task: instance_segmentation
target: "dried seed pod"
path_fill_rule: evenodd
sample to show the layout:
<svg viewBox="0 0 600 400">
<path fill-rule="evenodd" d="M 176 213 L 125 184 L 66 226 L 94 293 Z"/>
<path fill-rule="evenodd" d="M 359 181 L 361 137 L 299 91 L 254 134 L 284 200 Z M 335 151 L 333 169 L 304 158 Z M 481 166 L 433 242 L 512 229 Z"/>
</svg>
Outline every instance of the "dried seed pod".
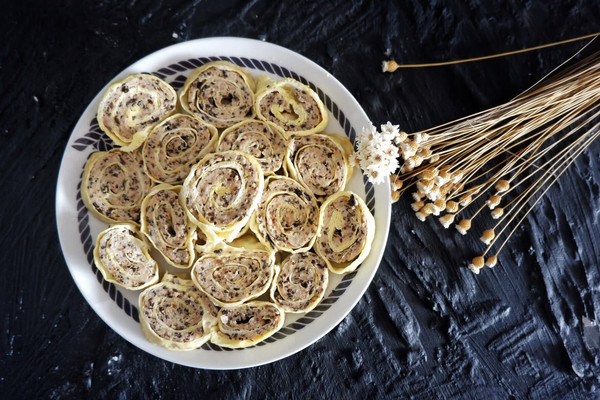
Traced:
<svg viewBox="0 0 600 400">
<path fill-rule="evenodd" d="M 392 191 L 396 191 L 400 190 L 403 186 L 403 181 L 398 174 L 392 174 L 390 177 L 391 187 Z"/>
<path fill-rule="evenodd" d="M 469 205 L 472 201 L 472 197 L 471 194 L 467 193 L 466 193 L 459 198 L 459 204 L 464 207 Z"/>
<path fill-rule="evenodd" d="M 420 200 L 421 201 L 418 201 L 411 203 L 411 208 L 416 212 L 422 209 L 424 205 L 424 201 Z"/>
</svg>

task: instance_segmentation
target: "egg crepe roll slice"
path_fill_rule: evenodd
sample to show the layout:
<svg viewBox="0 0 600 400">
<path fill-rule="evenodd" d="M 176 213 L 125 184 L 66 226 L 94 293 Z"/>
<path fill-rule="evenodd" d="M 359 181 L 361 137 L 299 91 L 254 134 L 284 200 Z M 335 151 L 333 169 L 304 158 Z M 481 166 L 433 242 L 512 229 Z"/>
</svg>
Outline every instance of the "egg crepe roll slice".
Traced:
<svg viewBox="0 0 600 400">
<path fill-rule="evenodd" d="M 348 158 L 352 152 L 352 146 L 347 138 L 332 134 L 310 134 L 308 135 L 294 135 L 289 139 L 285 163 L 286 169 L 289 175 L 300 183 L 314 194 L 318 201 L 322 201 L 329 196 L 344 189 L 353 172 Z"/>
<path fill-rule="evenodd" d="M 228 307 L 238 305 L 255 298 L 266 292 L 270 286 L 273 278 L 275 258 L 273 251 L 263 250 L 254 250 L 233 247 L 221 243 L 197 259 L 192 269 L 191 276 L 194 283 L 202 291 L 216 304 L 222 307 Z"/>
<path fill-rule="evenodd" d="M 136 149 L 144 142 L 151 128 L 161 120 L 175 112 L 177 100 L 177 94 L 172 86 L 155 76 L 147 74 L 134 74 L 112 84 L 110 86 L 101 99 L 97 115 L 97 119 L 100 127 L 113 141 L 125 151 L 130 151 Z"/>
<path fill-rule="evenodd" d="M 142 203 L 141 212 L 141 230 L 155 247 L 165 258 L 168 263 L 178 268 L 191 268 L 195 256 L 194 245 L 197 236 L 195 227 L 189 219 L 180 201 L 179 194 L 182 186 L 173 186 L 166 184 L 162 184 L 155 187 L 146 197 Z"/>
<path fill-rule="evenodd" d="M 320 214 L 320 226 L 315 245 L 315 251 L 325 260 L 331 272 L 341 274 L 352 272 L 358 267 L 367 256 L 371 248 L 375 230 L 375 224 L 374 219 L 363 200 L 357 195 L 349 191 L 337 193 L 331 196 L 321 205 Z"/>
<path fill-rule="evenodd" d="M 107 223 L 130 222 L 137 223 L 139 219 L 141 204 L 144 198 L 150 190 L 153 184 L 150 178 L 145 174 L 141 155 L 139 151 L 125 152 L 118 149 L 114 149 L 107 152 L 96 152 L 91 154 L 86 163 L 82 177 L 81 189 L 82 199 L 87 208 L 99 219 Z"/>
<path fill-rule="evenodd" d="M 189 175 L 184 182 L 181 193 L 182 201 L 190 219 L 206 232 L 213 232 L 218 238 L 229 242 L 238 237 L 246 225 L 257 206 L 263 191 L 264 179 L 262 170 L 255 158 L 248 154 L 237 151 L 229 151 L 209 154 L 193 167 Z"/>
<path fill-rule="evenodd" d="M 265 175 L 271 175 L 278 171 L 282 166 L 285 155 L 287 144 L 282 129 L 275 125 L 268 122 L 250 119 L 238 123 L 230 127 L 223 131 L 219 139 L 217 147 L 217 151 L 237 150 L 250 154 L 255 157 L 261 166 Z"/>
<path fill-rule="evenodd" d="M 225 61 L 208 62 L 190 73 L 179 94 L 180 104 L 186 112 L 218 128 L 226 128 L 245 119 L 254 117 L 254 99 L 255 83 L 253 77 L 241 67 Z"/>
<path fill-rule="evenodd" d="M 216 328 L 218 309 L 202 292 L 195 287 L 192 281 L 184 277 L 166 273 L 161 282 L 146 289 L 139 295 L 139 313 L 140 323 L 143 333 L 150 342 L 171 350 L 184 351 L 196 349 L 208 341 Z"/>
<path fill-rule="evenodd" d="M 285 318 L 285 313 L 280 307 L 270 302 L 258 301 L 253 301 L 233 307 L 222 308 L 219 312 L 217 329 L 210 340 L 215 344 L 223 347 L 232 348 L 242 348 L 254 345 L 266 339 L 274 334 L 283 326 Z"/>
<path fill-rule="evenodd" d="M 256 109 L 257 117 L 262 120 L 271 122 L 279 126 L 289 135 L 296 133 L 316 133 L 324 130 L 328 122 L 328 113 L 322 101 L 311 88 L 291 78 L 287 78 L 280 81 L 274 81 L 266 76 L 262 76 L 257 79 Z"/>
<path fill-rule="evenodd" d="M 158 182 L 174 184 L 182 183 L 189 173 L 191 167 L 202 159 L 205 155 L 214 150 L 218 137 L 217 128 L 191 116 L 182 114 L 174 114 L 152 128 L 143 146 L 142 154 L 146 171 L 151 178 Z"/>
<path fill-rule="evenodd" d="M 142 289 L 157 282 L 159 278 L 159 269 L 156 261 L 149 254 L 150 246 L 144 237 L 133 224 L 116 224 L 102 231 L 97 238 L 93 253 L 95 264 L 102 274 L 105 280 L 116 284 L 127 289 L 134 290 Z"/>
<path fill-rule="evenodd" d="M 279 176 L 270 176 L 265 182 L 265 188 L 260 202 L 250 222 L 250 227 L 260 241 L 276 250 L 294 253 L 307 251 L 311 248 L 316 238 L 319 219 L 319 206 L 313 194 L 297 182 L 290 178 Z"/>
<path fill-rule="evenodd" d="M 285 312 L 296 313 L 303 313 L 311 311 L 322 300 L 326 290 L 328 282 L 328 272 L 327 263 L 318 255 L 311 251 L 309 252 L 299 253 L 293 254 L 286 258 L 280 266 L 276 266 L 275 276 L 271 287 L 270 294 L 271 298 L 275 304 L 279 305 Z"/>
</svg>

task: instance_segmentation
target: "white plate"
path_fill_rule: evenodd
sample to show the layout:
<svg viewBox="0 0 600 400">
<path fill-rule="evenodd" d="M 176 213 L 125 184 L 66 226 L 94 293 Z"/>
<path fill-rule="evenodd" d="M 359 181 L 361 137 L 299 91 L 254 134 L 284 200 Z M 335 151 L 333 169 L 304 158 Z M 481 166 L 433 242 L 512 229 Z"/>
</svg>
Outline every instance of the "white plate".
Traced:
<svg viewBox="0 0 600 400">
<path fill-rule="evenodd" d="M 79 193 L 82 172 L 86 160 L 91 153 L 111 147 L 111 141 L 99 130 L 95 117 L 101 96 L 107 88 L 108 84 L 94 99 L 80 118 L 70 138 L 63 156 L 57 183 L 56 206 L 57 223 L 61 246 L 69 269 L 76 284 L 89 304 L 108 325 L 125 339 L 141 349 L 163 359 L 187 366 L 210 369 L 231 369 L 255 366 L 275 361 L 297 352 L 313 343 L 335 327 L 352 309 L 368 287 L 377 269 L 386 245 L 391 212 L 389 180 L 379 185 L 365 184 L 360 172 L 355 172 L 347 188 L 362 196 L 374 213 L 376 224 L 376 233 L 370 254 L 354 274 L 343 276 L 331 276 L 326 297 L 316 309 L 307 314 L 295 315 L 287 314 L 284 328 L 266 341 L 250 348 L 235 350 L 226 349 L 208 344 L 199 349 L 186 352 L 174 352 L 150 343 L 143 336 L 137 317 L 137 300 L 139 291 L 129 291 L 105 282 L 93 264 L 92 251 L 97 234 L 107 226 L 93 217 L 84 206 Z M 348 135 L 353 142 L 356 132 L 369 124 L 369 119 L 352 95 L 329 73 L 308 59 L 287 49 L 265 42 L 247 39 L 222 37 L 195 40 L 174 45 L 158 51 L 144 58 L 122 71 L 113 81 L 134 73 L 147 72 L 154 73 L 179 88 L 191 70 L 210 60 L 228 60 L 244 67 L 255 76 L 265 74 L 278 79 L 289 76 L 304 82 L 317 91 L 329 110 L 329 123 L 326 131 Z"/>
</svg>

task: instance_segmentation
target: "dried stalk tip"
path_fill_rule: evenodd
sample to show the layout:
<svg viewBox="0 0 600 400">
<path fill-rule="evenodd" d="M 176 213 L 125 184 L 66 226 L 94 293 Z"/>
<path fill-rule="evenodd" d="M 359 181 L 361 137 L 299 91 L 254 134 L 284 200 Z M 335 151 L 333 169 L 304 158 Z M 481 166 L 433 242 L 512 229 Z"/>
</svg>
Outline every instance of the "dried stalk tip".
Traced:
<svg viewBox="0 0 600 400">
<path fill-rule="evenodd" d="M 498 260 L 496 255 L 494 255 L 488 257 L 485 262 L 485 265 L 491 268 L 492 268 L 496 265 Z"/>
<path fill-rule="evenodd" d="M 462 195 L 459 199 L 459 204 L 464 207 L 467 206 L 472 202 L 472 198 L 471 194 L 467 194 L 469 193 Z"/>
<path fill-rule="evenodd" d="M 411 203 L 411 208 L 416 212 L 422 209 L 424 205 L 424 201 L 420 200 L 413 203 Z"/>
<path fill-rule="evenodd" d="M 455 213 L 457 212 L 459 208 L 459 204 L 455 201 L 450 200 L 452 201 L 446 201 L 446 211 L 450 213 Z"/>
<path fill-rule="evenodd" d="M 446 208 L 446 202 L 444 198 L 438 198 L 434 203 L 434 204 L 440 211 L 440 212 L 445 210 Z"/>
<path fill-rule="evenodd" d="M 420 173 L 419 176 L 420 179 L 430 181 L 434 179 L 438 174 L 438 172 L 437 168 L 428 168 Z"/>
<path fill-rule="evenodd" d="M 441 210 L 433 203 L 428 203 L 424 205 L 423 210 L 426 213 L 430 215 L 433 214 L 434 216 L 438 216 L 439 215 Z"/>
<path fill-rule="evenodd" d="M 398 68 L 398 64 L 393 60 L 388 60 L 390 61 L 383 61 L 382 64 L 382 72 L 393 72 Z"/>
<path fill-rule="evenodd" d="M 451 177 L 450 173 L 446 171 L 440 171 L 434 180 L 435 184 L 439 186 L 443 186 L 445 184 L 450 181 Z"/>
<path fill-rule="evenodd" d="M 483 242 L 488 246 L 495 237 L 495 233 L 493 229 L 489 229 L 484 231 L 480 239 Z"/>
<path fill-rule="evenodd" d="M 399 191 L 393 191 L 391 195 L 392 200 L 392 204 L 393 203 L 397 202 L 400 198 L 401 196 L 401 192 Z"/>
<path fill-rule="evenodd" d="M 417 182 L 417 187 L 419 191 L 426 194 L 432 190 L 434 186 L 434 182 L 431 180 L 422 179 L 418 181 Z"/>
<path fill-rule="evenodd" d="M 454 222 L 455 216 L 454 214 L 447 214 L 445 215 L 440 217 L 439 220 L 443 227 L 447 229 L 448 229 L 453 222 Z"/>
<path fill-rule="evenodd" d="M 420 211 L 419 211 L 415 213 L 416 217 L 422 222 L 426 222 L 425 221 L 428 215 Z"/>
<path fill-rule="evenodd" d="M 495 208 L 491 213 L 492 218 L 495 219 L 499 219 L 504 213 L 504 209 L 502 208 Z"/>
<path fill-rule="evenodd" d="M 492 195 L 487 201 L 488 208 L 492 210 L 499 205 L 501 201 L 501 197 L 498 195 Z"/>
<path fill-rule="evenodd" d="M 395 142 L 397 145 L 407 140 L 408 139 L 408 135 L 406 132 L 402 131 L 401 130 L 398 134 L 398 135 L 395 140 Z"/>
<path fill-rule="evenodd" d="M 424 193 L 420 191 L 416 191 L 418 192 L 413 192 L 412 195 L 413 199 L 417 202 L 422 200 L 425 196 L 426 197 Z"/>
<path fill-rule="evenodd" d="M 480 270 L 484 267 L 485 261 L 484 263 L 484 258 L 483 256 L 479 256 L 474 258 L 473 258 L 471 263 L 468 266 L 469 269 L 476 274 L 479 274 Z"/>
<path fill-rule="evenodd" d="M 455 226 L 455 227 L 460 234 L 465 235 L 466 235 L 468 231 L 471 227 L 471 220 L 469 219 L 463 219 L 456 225 Z"/>
<path fill-rule="evenodd" d="M 393 191 L 397 191 L 401 189 L 403 186 L 403 180 L 401 179 L 400 178 L 398 174 L 392 174 L 390 178 L 391 186 L 391 187 Z"/>
<path fill-rule="evenodd" d="M 495 188 L 498 193 L 502 193 L 507 191 L 510 187 L 510 183 L 506 180 L 499 180 L 496 185 Z"/>
</svg>

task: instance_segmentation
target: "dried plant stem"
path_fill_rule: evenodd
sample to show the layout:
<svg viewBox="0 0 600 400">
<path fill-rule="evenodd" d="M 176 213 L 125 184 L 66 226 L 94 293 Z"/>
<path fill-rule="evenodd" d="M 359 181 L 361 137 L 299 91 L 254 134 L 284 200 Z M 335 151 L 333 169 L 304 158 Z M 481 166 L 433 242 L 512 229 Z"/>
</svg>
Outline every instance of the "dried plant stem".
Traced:
<svg viewBox="0 0 600 400">
<path fill-rule="evenodd" d="M 600 136 L 600 130 L 598 130 L 600 124 L 596 124 L 594 128 L 596 131 L 585 143 L 577 148 L 575 152 L 562 161 L 560 165 L 561 169 L 557 174 L 551 173 L 547 174 L 544 179 L 540 182 L 537 190 L 532 193 L 523 201 L 521 206 L 516 211 L 512 218 L 509 220 L 500 233 L 501 234 L 514 219 L 522 209 L 537 192 L 542 188 L 545 188 L 543 190 L 522 216 L 506 238 L 498 248 L 495 254 L 498 254 L 506 244 L 514 232 L 550 188 L 584 150 L 596 139 Z M 487 248 L 483 255 L 488 253 L 494 243 L 493 241 Z"/>
<path fill-rule="evenodd" d="M 600 53 L 596 53 L 557 74 L 550 80 L 504 104 L 442 125 L 408 135 L 404 141 L 397 144 L 404 163 L 396 180 L 403 183 L 395 194 L 397 198 L 408 190 L 412 190 L 415 201 L 412 205 L 419 219 L 424 220 L 431 215 L 439 216 L 440 222 L 448 228 L 459 215 L 464 215 L 456 226 L 460 233 L 467 234 L 472 222 L 488 206 L 492 212 L 492 217 L 498 220 L 490 229 L 485 230 L 481 239 L 487 246 L 483 255 L 474 259 L 469 267 L 477 273 L 482 266 L 484 257 L 503 239 L 495 254 L 486 262 L 491 266 L 495 265 L 499 253 L 522 222 L 548 190 L 582 152 L 600 135 L 598 123 L 594 123 L 600 116 Z"/>
<path fill-rule="evenodd" d="M 383 72 L 393 72 L 400 68 L 434 67 L 451 65 L 485 60 L 507 56 L 546 48 L 578 41 L 598 36 L 600 33 L 596 33 L 551 43 L 518 50 L 500 53 L 486 56 L 470 58 L 458 60 L 441 62 L 414 64 L 399 64 L 393 60 L 383 62 L 382 66 Z"/>
</svg>

